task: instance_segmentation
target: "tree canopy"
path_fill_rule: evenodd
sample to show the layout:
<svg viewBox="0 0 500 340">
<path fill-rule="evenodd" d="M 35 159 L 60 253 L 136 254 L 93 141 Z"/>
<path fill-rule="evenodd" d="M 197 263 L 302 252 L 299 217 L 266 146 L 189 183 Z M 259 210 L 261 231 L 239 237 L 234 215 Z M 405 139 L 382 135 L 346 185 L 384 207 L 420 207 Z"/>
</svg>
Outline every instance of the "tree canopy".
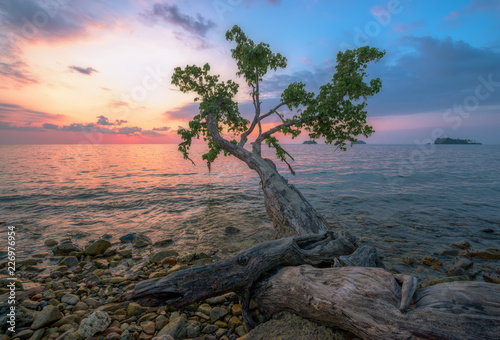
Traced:
<svg viewBox="0 0 500 340">
<path fill-rule="evenodd" d="M 209 169 L 212 162 L 224 151 L 224 155 L 234 154 L 235 148 L 243 148 L 256 127 L 259 131 L 253 145 L 252 151 L 256 156 L 260 156 L 262 142 L 274 147 L 277 157 L 288 164 L 287 157 L 291 157 L 283 148 L 274 134 L 291 135 L 293 139 L 306 131 L 311 139 L 324 138 L 327 144 L 333 144 L 345 151 L 347 143 L 355 143 L 359 134 L 367 137 L 373 133 L 373 128 L 366 123 L 366 99 L 380 91 L 382 83 L 378 77 L 367 82 L 366 66 L 371 62 L 378 62 L 386 52 L 366 46 L 338 53 L 336 69 L 331 81 L 321 86 L 318 94 L 306 91 L 306 85 L 302 82 L 292 82 L 283 91 L 277 105 L 262 112 L 260 86 L 268 72 L 287 68 L 287 59 L 279 53 L 273 53 L 267 43 L 256 44 L 236 25 L 225 34 L 227 40 L 236 43 L 236 47 L 230 50 L 238 68 L 237 76 L 242 77 L 251 90 L 250 94 L 255 111 L 251 121 L 242 117 L 234 98 L 240 86 L 232 80 L 221 81 L 219 75 L 211 75 L 209 63 L 201 67 L 193 65 L 175 69 L 171 81 L 183 92 L 193 92 L 197 94 L 195 101 L 200 101 L 199 114 L 193 117 L 188 128 L 179 129 L 178 133 L 184 141 L 178 146 L 185 158 L 189 160 L 189 150 L 193 139 L 203 138 L 208 144 L 208 152 L 201 157 L 207 162 Z M 279 117 L 280 123 L 265 132 L 262 128 L 262 121 L 273 115 Z M 229 140 L 230 146 L 214 136 L 227 131 L 240 139 Z M 216 123 L 211 131 L 208 120 L 213 117 Z M 280 109 L 288 109 L 286 113 L 280 113 Z"/>
</svg>

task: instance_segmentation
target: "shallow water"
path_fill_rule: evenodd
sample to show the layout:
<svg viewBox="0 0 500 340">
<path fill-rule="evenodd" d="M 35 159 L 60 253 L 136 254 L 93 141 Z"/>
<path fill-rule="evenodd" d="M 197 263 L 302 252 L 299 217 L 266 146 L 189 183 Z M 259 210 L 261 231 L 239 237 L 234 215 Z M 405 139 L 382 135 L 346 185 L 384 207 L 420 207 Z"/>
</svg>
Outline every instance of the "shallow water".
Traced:
<svg viewBox="0 0 500 340">
<path fill-rule="evenodd" d="M 193 147 L 193 159 L 198 162 L 196 166 L 182 159 L 176 145 L 31 145 L 27 146 L 0 146 L 0 219 L 18 227 L 18 256 L 24 257 L 41 250 L 45 239 L 69 236 L 82 246 L 104 234 L 113 236 L 111 241 L 118 242 L 119 237 L 130 232 L 145 232 L 155 241 L 167 238 L 175 240 L 171 248 L 183 251 L 187 249 L 213 250 L 221 254 L 231 254 L 271 237 L 270 222 L 265 211 L 258 177 L 241 162 L 232 158 L 221 158 L 214 163 L 210 175 L 198 156 L 205 150 L 201 144 Z M 336 151 L 332 145 L 288 145 L 286 149 L 297 159 L 292 164 L 297 175 L 291 177 L 285 165 L 278 165 L 285 177 L 298 188 L 332 226 L 350 231 L 364 243 L 377 247 L 387 266 L 424 276 L 428 274 L 424 269 L 405 266 L 402 260 L 408 256 L 419 258 L 433 254 L 438 257 L 440 252 L 450 248 L 451 243 L 466 239 L 476 248 L 500 248 L 500 146 L 445 145 L 433 146 L 397 145 L 356 145 L 345 152 Z M 223 232 L 228 225 L 240 229 L 239 233 L 227 235 Z M 266 150 L 271 159 L 273 150 Z M 480 229 L 492 229 L 488 234 Z M 440 257 L 444 262 L 454 260 Z"/>
</svg>

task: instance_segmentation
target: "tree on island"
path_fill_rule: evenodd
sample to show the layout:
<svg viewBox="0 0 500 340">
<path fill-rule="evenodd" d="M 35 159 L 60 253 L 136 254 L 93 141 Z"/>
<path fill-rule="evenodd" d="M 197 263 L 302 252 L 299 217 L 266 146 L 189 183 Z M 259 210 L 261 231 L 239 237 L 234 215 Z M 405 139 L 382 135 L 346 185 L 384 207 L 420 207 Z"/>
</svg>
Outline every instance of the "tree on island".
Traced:
<svg viewBox="0 0 500 340">
<path fill-rule="evenodd" d="M 231 51 L 238 68 L 237 76 L 241 76 L 250 88 L 255 112 L 252 122 L 243 118 L 234 99 L 240 85 L 231 80 L 221 82 L 218 75 L 210 75 L 210 64 L 200 67 L 193 65 L 175 69 L 171 82 L 183 92 L 193 92 L 197 94 L 195 100 L 200 102 L 198 114 L 189 123 L 189 128 L 177 131 L 184 141 L 178 146 L 185 158 L 189 160 L 189 150 L 193 139 L 202 138 L 208 142 L 208 152 L 202 156 L 209 168 L 221 153 L 234 156 L 243 161 L 260 176 L 265 199 L 265 206 L 274 226 L 275 238 L 312 233 L 324 232 L 329 229 L 328 224 L 295 187 L 279 174 L 273 161 L 262 157 L 261 150 L 263 142 L 275 149 L 277 158 L 287 164 L 292 174 L 293 170 L 286 158 L 294 159 L 280 144 L 275 134 L 291 135 L 293 139 L 306 130 L 311 139 L 324 138 L 327 144 L 333 144 L 345 151 L 347 143 L 355 143 L 359 134 L 368 137 L 374 131 L 366 122 L 366 99 L 380 91 L 382 82 L 377 78 L 365 83 L 367 64 L 381 60 L 385 53 L 375 48 L 365 47 L 338 53 L 336 71 L 330 82 L 321 86 L 317 95 L 306 90 L 306 84 L 294 81 L 284 90 L 278 103 L 267 111 L 261 105 L 261 83 L 269 71 L 287 67 L 287 59 L 280 54 L 272 52 L 267 43 L 257 44 L 246 36 L 239 26 L 235 26 L 226 33 L 226 39 L 237 44 Z M 281 122 L 267 131 L 262 130 L 262 121 L 274 115 L 278 116 Z M 259 132 L 252 144 L 252 152 L 244 148 L 255 129 Z M 223 137 L 222 132 L 232 133 L 240 139 L 229 140 Z M 293 114 L 279 113 L 282 108 L 288 108 Z"/>
</svg>

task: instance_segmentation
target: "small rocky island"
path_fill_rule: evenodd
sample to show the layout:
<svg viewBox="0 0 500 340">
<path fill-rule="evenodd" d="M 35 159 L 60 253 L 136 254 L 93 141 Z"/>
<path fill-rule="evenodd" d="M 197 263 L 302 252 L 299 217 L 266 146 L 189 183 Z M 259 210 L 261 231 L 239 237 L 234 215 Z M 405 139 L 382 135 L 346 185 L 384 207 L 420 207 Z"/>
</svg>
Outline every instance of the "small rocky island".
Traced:
<svg viewBox="0 0 500 340">
<path fill-rule="evenodd" d="M 301 144 L 316 144 L 318 143 L 314 140 L 309 140 L 311 141 L 305 141 Z"/>
<path fill-rule="evenodd" d="M 359 140 L 353 143 L 354 144 L 363 145 L 368 144 L 366 142 Z"/>
<path fill-rule="evenodd" d="M 437 138 L 434 142 L 434 144 L 452 144 L 471 145 L 482 145 L 482 143 L 479 143 L 473 140 L 468 139 L 464 139 L 444 138 Z"/>
</svg>

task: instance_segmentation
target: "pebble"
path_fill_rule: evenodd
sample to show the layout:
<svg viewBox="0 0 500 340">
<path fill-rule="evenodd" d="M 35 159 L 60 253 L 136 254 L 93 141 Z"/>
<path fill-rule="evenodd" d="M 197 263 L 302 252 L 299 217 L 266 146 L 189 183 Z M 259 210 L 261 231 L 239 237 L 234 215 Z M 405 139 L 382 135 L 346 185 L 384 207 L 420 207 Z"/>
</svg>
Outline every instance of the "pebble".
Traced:
<svg viewBox="0 0 500 340">
<path fill-rule="evenodd" d="M 132 316 L 137 316 L 141 314 L 148 309 L 144 307 L 135 302 L 132 302 L 128 305 L 127 310 L 127 316 L 131 317 Z"/>
<path fill-rule="evenodd" d="M 422 264 L 433 267 L 440 267 L 444 265 L 437 259 L 432 257 L 431 257 L 424 257 L 421 261 Z"/>
<path fill-rule="evenodd" d="M 58 245 L 58 242 L 56 240 L 52 239 L 48 239 L 43 243 L 48 247 L 52 247 Z"/>
<path fill-rule="evenodd" d="M 147 236 L 143 234 L 135 234 L 132 243 L 134 247 L 139 248 L 147 247 L 148 246 L 152 244 L 152 240 Z"/>
<path fill-rule="evenodd" d="M 100 255 L 104 254 L 107 249 L 111 247 L 111 243 L 108 241 L 103 239 L 99 239 L 86 248 L 85 247 L 84 253 L 85 255 L 89 255 L 93 256 Z"/>
<path fill-rule="evenodd" d="M 149 254 L 152 248 L 142 248 L 125 243 L 116 247 L 108 246 L 105 240 L 95 241 L 105 245 L 107 249 L 98 251 L 98 255 L 90 255 L 88 246 L 85 249 L 89 255 L 85 255 L 71 239 L 61 240 L 53 248 L 71 249 L 74 254 L 59 258 L 46 256 L 45 262 L 49 259 L 55 267 L 61 264 L 58 268 L 49 268 L 49 274 L 30 274 L 33 279 L 29 280 L 29 276 L 23 277 L 21 285 L 29 293 L 20 300 L 20 307 L 26 312 L 26 316 L 18 314 L 20 331 L 29 330 L 21 335 L 31 340 L 55 340 L 59 337 L 66 340 L 81 340 L 86 337 L 111 340 L 138 340 L 191 338 L 229 340 L 247 336 L 242 316 L 242 307 L 238 302 L 238 296 L 233 293 L 210 298 L 186 307 L 179 311 L 173 311 L 169 308 L 147 307 L 129 301 L 125 298 L 137 282 L 149 277 L 158 277 L 188 267 L 185 263 L 196 264 L 201 260 L 212 259 L 206 253 L 189 253 L 180 257 L 176 252 L 157 249 Z M 455 267 L 465 269 L 468 276 L 478 268 L 485 270 L 485 265 L 469 267 L 471 261 L 466 258 L 460 258 L 448 271 Z M 490 272 L 481 272 L 478 279 L 493 282 L 498 279 L 498 266 L 486 266 Z M 494 255 L 496 250 L 470 250 L 460 252 L 464 255 L 472 253 Z M 132 234 L 132 238 L 129 242 L 142 238 L 147 246 L 151 244 L 148 239 Z M 446 280 L 465 280 L 471 277 L 454 275 Z M 448 256 L 457 256 L 460 250 L 455 247 Z M 170 242 L 166 242 L 155 246 L 167 246 Z M 34 262 L 24 262 L 24 268 Z M 258 315 L 260 321 L 264 320 L 262 315 Z M 109 263 L 115 263 L 116 267 L 112 267 Z M 256 307 L 254 301 L 251 309 Z M 96 314 L 103 316 L 97 319 Z M 1 337 L 0 340 L 11 340 Z M 100 323 L 92 320 L 99 319 Z"/>
<path fill-rule="evenodd" d="M 42 327 L 44 327 L 62 318 L 64 316 L 63 315 L 57 307 L 51 305 L 47 305 L 42 311 L 36 313 L 34 317 L 33 323 L 31 324 L 31 328 L 32 330 L 36 330 Z"/>
<path fill-rule="evenodd" d="M 149 258 L 150 262 L 154 263 L 158 263 L 164 259 L 167 258 L 178 256 L 178 254 L 176 251 L 172 250 L 163 250 L 152 254 Z"/>
<path fill-rule="evenodd" d="M 71 254 L 72 253 L 81 251 L 79 247 L 71 243 L 62 243 L 61 241 L 61 244 L 56 246 L 52 250 L 53 254 L 57 256 L 66 256 Z"/>
<path fill-rule="evenodd" d="M 80 300 L 81 299 L 77 296 L 72 294 L 66 294 L 62 296 L 61 301 L 62 303 L 66 303 L 70 305 L 76 305 Z"/>
<path fill-rule="evenodd" d="M 95 335 L 96 333 L 104 331 L 111 323 L 111 319 L 107 312 L 99 311 L 95 311 L 87 318 L 82 320 L 78 329 L 78 334 L 82 337 L 89 337 Z"/>
<path fill-rule="evenodd" d="M 452 246 L 456 247 L 460 249 L 469 249 L 471 246 L 469 242 L 465 240 L 458 242 L 452 244 Z"/>
</svg>

